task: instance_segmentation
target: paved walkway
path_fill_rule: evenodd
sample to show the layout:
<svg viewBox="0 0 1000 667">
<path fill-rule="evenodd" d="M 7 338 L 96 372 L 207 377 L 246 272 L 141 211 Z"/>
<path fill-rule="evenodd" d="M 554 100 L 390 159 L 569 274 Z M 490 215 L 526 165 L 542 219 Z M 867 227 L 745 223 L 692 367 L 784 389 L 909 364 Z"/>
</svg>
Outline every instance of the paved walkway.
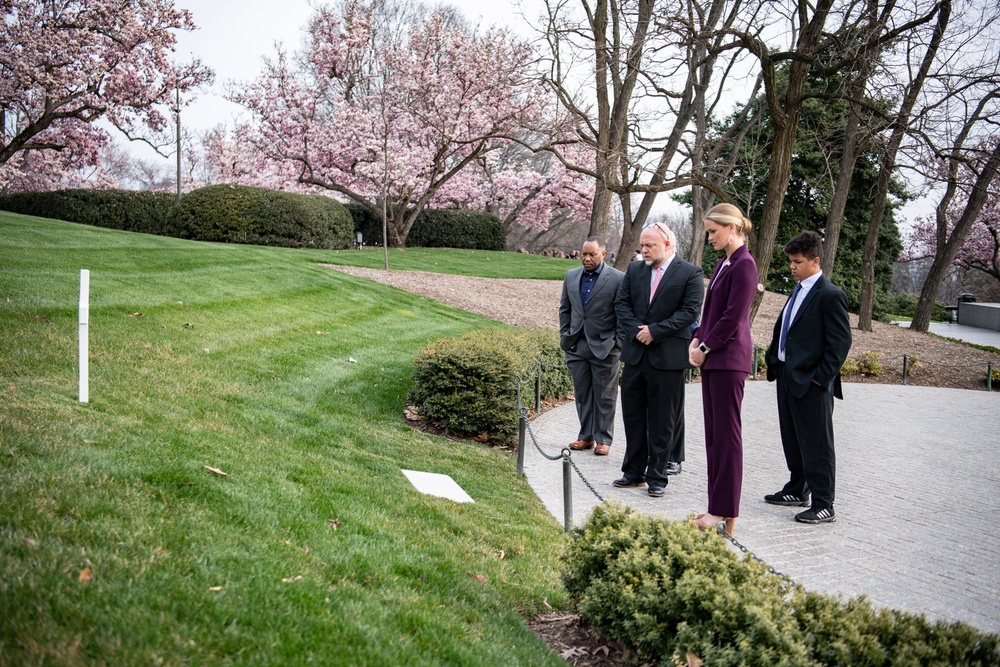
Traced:
<svg viewBox="0 0 1000 667">
<path fill-rule="evenodd" d="M 929 326 L 929 332 L 943 337 L 956 339 L 981 345 L 1000 347 L 1000 331 L 952 323 L 931 322 Z M 893 323 L 904 328 L 909 328 L 910 321 L 898 321 Z"/>
<path fill-rule="evenodd" d="M 798 509 L 764 504 L 763 495 L 779 490 L 787 478 L 777 427 L 775 385 L 762 381 L 748 381 L 743 408 L 745 457 L 743 496 L 735 537 L 751 551 L 810 590 L 853 596 L 863 594 L 877 604 L 928 615 L 931 619 L 959 620 L 993 633 L 1000 629 L 1000 393 L 897 385 L 844 384 L 845 401 L 837 401 L 834 414 L 838 463 L 836 523 L 810 526 L 792 520 Z M 679 521 L 706 508 L 706 474 L 700 384 L 686 385 L 687 460 L 680 475 L 671 478 L 664 498 L 649 498 L 645 488 L 617 489 L 610 482 L 619 476 L 624 449 L 624 433 L 619 414 L 615 443 L 608 457 L 595 457 L 591 451 L 574 453 L 573 460 L 603 498 L 621 501 L 641 512 Z M 527 479 L 560 524 L 563 520 L 562 464 L 540 456 L 529 440 L 524 462 Z M 573 402 L 540 415 L 531 425 L 541 448 L 553 456 L 577 436 L 578 423 Z M 598 500 L 574 474 L 573 513 L 575 524 L 583 523 Z"/>
</svg>

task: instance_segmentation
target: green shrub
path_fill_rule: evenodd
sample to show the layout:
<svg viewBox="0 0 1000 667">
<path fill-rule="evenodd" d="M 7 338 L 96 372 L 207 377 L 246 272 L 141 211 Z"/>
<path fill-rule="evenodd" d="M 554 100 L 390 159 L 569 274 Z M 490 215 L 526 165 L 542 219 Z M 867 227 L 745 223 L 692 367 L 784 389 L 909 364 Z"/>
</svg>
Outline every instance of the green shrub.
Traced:
<svg viewBox="0 0 1000 667">
<path fill-rule="evenodd" d="M 858 373 L 861 371 L 861 365 L 859 361 L 851 357 L 847 357 L 842 366 L 840 371 L 841 375 L 846 376 Z"/>
<path fill-rule="evenodd" d="M 413 247 L 442 247 L 502 251 L 506 248 L 506 237 L 502 222 L 496 216 L 482 212 L 450 209 L 433 209 L 423 211 L 417 219 L 408 237 L 407 244 Z"/>
<path fill-rule="evenodd" d="M 884 370 L 883 365 L 880 360 L 880 354 L 873 352 L 862 352 L 859 360 L 860 370 L 860 374 L 873 377 L 880 377 Z"/>
<path fill-rule="evenodd" d="M 451 433 L 464 436 L 485 436 L 486 440 L 499 444 L 511 444 L 517 432 L 517 382 L 533 380 L 537 362 L 544 359 L 548 365 L 556 359 L 553 346 L 558 350 L 558 333 L 547 330 L 483 329 L 452 339 L 439 340 L 426 348 L 415 359 L 414 385 L 408 401 L 417 407 L 424 418 Z M 545 365 L 542 375 L 543 397 L 563 395 L 573 387 L 566 368 L 555 368 Z M 522 387 L 522 405 L 533 404 L 534 382 L 529 382 Z"/>
<path fill-rule="evenodd" d="M 440 247 L 504 251 L 506 246 L 506 235 L 502 223 L 496 216 L 481 212 L 452 209 L 425 209 L 417 217 L 406 241 L 407 247 Z M 365 245 L 381 245 L 383 237 L 381 217 L 370 210 L 357 204 L 349 204 L 348 208 L 354 221 L 354 231 L 362 233 Z"/>
<path fill-rule="evenodd" d="M 70 189 L 45 192 L 27 192 L 0 196 L 0 210 L 126 231 L 156 234 L 166 234 L 168 218 L 176 202 L 175 196 L 169 193 L 144 191 Z"/>
<path fill-rule="evenodd" d="M 346 247 L 351 243 L 353 222 L 346 208 L 337 201 L 322 195 L 310 195 L 236 185 L 212 185 L 192 191 L 184 196 L 171 219 L 172 234 L 179 237 L 198 240 L 276 246 L 322 248 Z"/>
<path fill-rule="evenodd" d="M 859 374 L 872 377 L 880 377 L 883 373 L 884 367 L 880 360 L 881 358 L 879 354 L 874 352 L 863 352 L 857 357 L 848 357 L 843 364 L 840 371 L 842 375 Z M 919 361 L 916 361 L 916 368 L 921 368 Z"/>
<path fill-rule="evenodd" d="M 758 377 L 762 377 L 766 376 L 767 367 L 766 360 L 766 356 L 767 348 L 755 345 L 754 348 L 757 352 L 756 357 L 756 370 Z"/>
<path fill-rule="evenodd" d="M 541 363 L 541 396 L 548 398 L 556 398 L 566 396 L 573 391 L 572 378 L 565 360 L 565 354 L 559 344 L 559 336 L 556 331 L 548 329 L 533 329 L 525 331 L 538 348 L 538 359 Z"/>
<path fill-rule="evenodd" d="M 893 315 L 903 318 L 913 318 L 919 298 L 917 295 L 904 293 L 894 294 L 894 302 L 891 306 Z M 935 301 L 932 312 L 931 319 L 935 321 L 947 321 L 951 319 L 951 315 L 945 308 L 945 304 L 939 301 Z"/>
<path fill-rule="evenodd" d="M 1000 665 L 1000 642 L 996 635 L 985 635 L 964 624 L 929 623 L 923 616 L 889 610 L 876 610 L 863 598 L 843 601 L 806 591 L 783 578 L 767 572 L 767 566 L 748 557 L 741 560 L 715 532 L 700 533 L 690 522 L 670 522 L 636 513 L 619 505 L 598 505 L 584 526 L 576 530 L 565 560 L 564 581 L 583 618 L 614 639 L 660 661 L 661 665 L 685 664 L 689 652 L 713 667 L 745 666 L 892 665 Z"/>
</svg>

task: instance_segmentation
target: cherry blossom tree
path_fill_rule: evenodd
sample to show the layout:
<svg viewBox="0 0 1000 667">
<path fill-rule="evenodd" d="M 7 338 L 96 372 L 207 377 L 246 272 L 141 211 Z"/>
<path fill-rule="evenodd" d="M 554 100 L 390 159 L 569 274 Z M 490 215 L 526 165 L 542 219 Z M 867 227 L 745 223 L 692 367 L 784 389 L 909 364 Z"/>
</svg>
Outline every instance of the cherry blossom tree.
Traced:
<svg viewBox="0 0 1000 667">
<path fill-rule="evenodd" d="M 957 251 L 953 264 L 962 269 L 979 271 L 1000 281 L 1000 195 L 994 193 L 992 199 L 986 203 L 964 241 Z M 935 220 L 929 217 L 923 217 L 916 223 L 907 236 L 907 242 L 898 261 L 909 262 L 933 259 L 937 252 L 937 232 Z M 953 208 L 948 214 L 948 233 L 950 234 L 958 220 L 958 212 Z"/>
<path fill-rule="evenodd" d="M 439 207 L 453 207 L 487 211 L 500 218 L 508 232 L 516 225 L 532 231 L 545 231 L 554 219 L 564 217 L 585 227 L 590 215 L 594 193 L 593 180 L 569 169 L 550 152 L 532 152 L 519 143 L 511 143 L 502 149 L 489 153 L 458 175 L 435 196 L 431 203 Z"/>
<path fill-rule="evenodd" d="M 471 190 L 481 187 L 481 180 L 459 176 L 489 162 L 486 156 L 502 149 L 538 115 L 544 101 L 542 89 L 532 80 L 530 47 L 508 34 L 495 31 L 479 33 L 466 29 L 452 12 L 417 15 L 385 11 L 389 3 L 348 0 L 339 8 L 320 7 L 310 22 L 303 50 L 293 56 L 282 50 L 265 63 L 265 71 L 256 81 L 238 86 L 230 97 L 251 111 L 249 142 L 265 162 L 279 164 L 269 169 L 266 176 L 282 178 L 292 174 L 297 185 L 341 194 L 382 216 L 384 203 L 389 244 L 402 247 L 419 212 L 436 200 L 474 202 L 483 199 Z"/>
<path fill-rule="evenodd" d="M 164 112 L 178 90 L 185 92 L 211 80 L 212 72 L 197 61 L 179 66 L 172 59 L 176 31 L 194 29 L 189 12 L 174 8 L 172 0 L 0 0 L 4 16 L 0 29 L 0 188 L 61 187 L 76 168 L 98 165 L 100 151 L 108 144 L 109 132 L 93 123 L 102 118 L 131 138 L 157 145 L 156 135 L 166 130 L 168 119 Z"/>
<path fill-rule="evenodd" d="M 978 146 L 978 159 L 954 165 L 945 160 L 940 161 L 936 170 L 940 175 L 940 181 L 947 184 L 935 215 L 920 218 L 908 234 L 900 260 L 905 262 L 933 259 L 932 268 L 942 275 L 949 265 L 980 272 L 1000 281 L 1000 184 L 997 180 L 998 165 L 1000 165 L 1000 139 L 993 139 L 991 151 L 989 143 Z M 925 287 L 921 294 L 935 294 L 941 279 L 930 275 L 927 280 L 935 283 L 930 287 Z"/>
</svg>

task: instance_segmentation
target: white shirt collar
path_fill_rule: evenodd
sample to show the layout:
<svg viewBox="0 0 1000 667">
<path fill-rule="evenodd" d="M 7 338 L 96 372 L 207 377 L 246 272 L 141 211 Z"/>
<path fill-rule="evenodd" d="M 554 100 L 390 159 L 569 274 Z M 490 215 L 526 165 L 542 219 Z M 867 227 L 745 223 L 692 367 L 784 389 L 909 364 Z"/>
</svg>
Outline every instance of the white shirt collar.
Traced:
<svg viewBox="0 0 1000 667">
<path fill-rule="evenodd" d="M 806 290 L 811 289 L 824 273 L 820 270 L 811 276 L 800 281 L 800 290 Z"/>
</svg>

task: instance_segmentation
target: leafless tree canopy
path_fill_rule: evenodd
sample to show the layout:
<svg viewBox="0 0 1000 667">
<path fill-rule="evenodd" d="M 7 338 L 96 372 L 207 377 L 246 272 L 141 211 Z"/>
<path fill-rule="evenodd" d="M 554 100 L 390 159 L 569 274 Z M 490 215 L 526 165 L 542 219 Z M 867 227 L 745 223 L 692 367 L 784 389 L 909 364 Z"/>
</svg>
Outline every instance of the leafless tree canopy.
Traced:
<svg viewBox="0 0 1000 667">
<path fill-rule="evenodd" d="M 623 223 L 619 257 L 629 252 L 659 193 L 690 187 L 693 212 L 689 258 L 699 262 L 702 253 L 701 214 L 717 199 L 728 199 L 724 185 L 737 165 L 767 160 L 763 208 L 750 241 L 763 282 L 769 268 L 796 141 L 812 138 L 800 122 L 803 103 L 810 96 L 849 103 L 851 111 L 837 143 L 816 145 L 819 153 L 828 157 L 828 176 L 832 198 L 828 209 L 825 266 L 832 271 L 848 190 L 861 151 L 879 154 L 881 170 L 866 254 L 873 258 L 893 175 L 904 169 L 916 191 L 948 182 L 947 171 L 928 165 L 951 161 L 969 165 L 982 138 L 997 131 L 997 5 L 987 0 L 781 0 L 761 4 L 732 0 L 657 3 L 652 0 L 582 0 L 580 4 L 548 0 L 542 39 L 547 80 L 573 128 L 575 140 L 588 146 L 587 159 L 570 160 L 557 141 L 547 145 L 568 167 L 593 178 L 597 189 L 588 233 L 607 236 L 612 205 L 616 202 Z M 773 130 L 770 155 L 760 151 L 757 128 L 765 116 Z M 865 265 L 861 326 L 874 288 L 873 265 Z M 805 89 L 808 77 L 830 80 L 825 90 Z M 760 198 L 757 192 L 732 195 L 738 205 Z M 980 151 L 980 168 L 990 177 L 989 159 Z M 709 128 L 725 119 L 725 126 L 710 135 Z M 972 189 L 962 195 L 975 203 Z M 760 94 L 763 105 L 750 104 Z"/>
</svg>

